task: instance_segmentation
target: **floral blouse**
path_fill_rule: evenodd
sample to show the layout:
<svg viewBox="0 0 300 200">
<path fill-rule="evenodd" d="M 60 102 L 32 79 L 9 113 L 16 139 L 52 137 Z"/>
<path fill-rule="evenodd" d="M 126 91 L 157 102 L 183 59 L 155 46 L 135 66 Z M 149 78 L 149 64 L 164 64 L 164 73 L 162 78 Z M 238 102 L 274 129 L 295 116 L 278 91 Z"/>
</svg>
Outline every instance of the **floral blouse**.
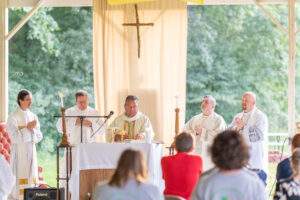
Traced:
<svg viewBox="0 0 300 200">
<path fill-rule="evenodd" d="M 273 200 L 300 200 L 300 181 L 296 180 L 295 181 L 293 177 L 291 177 L 287 179 L 283 179 L 276 183 L 276 189 Z"/>
</svg>

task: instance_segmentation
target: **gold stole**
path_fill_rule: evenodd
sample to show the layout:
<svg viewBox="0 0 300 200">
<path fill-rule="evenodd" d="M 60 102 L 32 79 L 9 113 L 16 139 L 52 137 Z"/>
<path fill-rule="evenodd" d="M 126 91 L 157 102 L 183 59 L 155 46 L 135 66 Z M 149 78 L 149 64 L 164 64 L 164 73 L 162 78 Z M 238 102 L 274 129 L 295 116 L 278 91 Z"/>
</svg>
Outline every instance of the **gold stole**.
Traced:
<svg viewBox="0 0 300 200">
<path fill-rule="evenodd" d="M 124 124 L 124 131 L 126 131 L 128 135 L 129 139 L 135 139 L 135 121 L 129 122 L 130 121 L 125 121 Z"/>
</svg>

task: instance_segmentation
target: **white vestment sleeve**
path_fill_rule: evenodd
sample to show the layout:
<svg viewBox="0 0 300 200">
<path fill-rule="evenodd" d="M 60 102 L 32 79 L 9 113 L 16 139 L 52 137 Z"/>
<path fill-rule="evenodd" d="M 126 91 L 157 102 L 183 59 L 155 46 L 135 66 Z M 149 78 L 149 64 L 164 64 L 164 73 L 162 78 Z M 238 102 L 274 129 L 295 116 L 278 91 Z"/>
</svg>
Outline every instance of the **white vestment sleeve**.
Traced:
<svg viewBox="0 0 300 200">
<path fill-rule="evenodd" d="M 33 130 L 33 142 L 37 143 L 41 141 L 43 139 L 43 135 L 41 131 L 40 130 L 40 124 L 39 120 L 37 116 L 35 116 L 35 120 L 37 121 L 37 125 L 36 126 Z"/>
<path fill-rule="evenodd" d="M 193 126 L 192 128 L 193 120 L 195 118 L 191 118 L 185 125 L 183 129 L 183 132 L 192 133 L 194 133 Z"/>
<path fill-rule="evenodd" d="M 226 129 L 226 124 L 223 118 L 218 118 L 216 124 L 216 125 L 213 129 L 209 130 L 210 129 L 203 129 L 205 128 L 201 129 L 204 131 L 201 134 L 201 139 L 204 141 L 208 141 L 206 140 L 210 141 L 213 140 L 215 136 Z"/>
<path fill-rule="evenodd" d="M 268 122 L 267 117 L 263 114 L 259 115 L 258 114 L 255 125 L 251 126 L 252 125 L 246 126 L 245 126 L 243 131 L 246 133 L 248 133 L 249 140 L 252 142 L 263 141 L 265 137 L 265 135 L 268 131 Z"/>
<path fill-rule="evenodd" d="M 152 140 L 154 136 L 154 134 L 151 122 L 150 122 L 149 118 L 145 118 L 144 126 L 143 127 L 141 131 L 141 134 L 143 134 L 146 140 Z"/>
<path fill-rule="evenodd" d="M 10 137 L 13 144 L 14 144 L 22 142 L 22 137 L 20 131 L 19 132 L 18 127 L 17 120 L 13 117 L 9 117 L 7 121 L 7 132 L 9 133 L 9 137 Z"/>
</svg>

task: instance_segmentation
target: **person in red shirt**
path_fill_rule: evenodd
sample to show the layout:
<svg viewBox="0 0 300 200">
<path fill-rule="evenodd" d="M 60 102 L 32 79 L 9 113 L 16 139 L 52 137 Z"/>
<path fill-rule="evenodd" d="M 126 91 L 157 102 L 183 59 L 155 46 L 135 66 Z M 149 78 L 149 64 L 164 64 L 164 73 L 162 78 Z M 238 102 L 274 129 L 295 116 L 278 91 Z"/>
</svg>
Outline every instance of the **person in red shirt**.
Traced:
<svg viewBox="0 0 300 200">
<path fill-rule="evenodd" d="M 194 139 L 192 135 L 184 132 L 180 134 L 175 138 L 175 148 L 178 154 L 171 156 L 167 156 L 162 158 L 161 162 L 163 179 L 165 180 L 165 186 L 164 195 L 173 195 L 182 197 L 188 200 L 190 199 L 191 195 L 196 184 L 202 172 L 202 167 L 203 165 L 201 156 L 195 155 L 191 153 L 194 149 Z"/>
</svg>

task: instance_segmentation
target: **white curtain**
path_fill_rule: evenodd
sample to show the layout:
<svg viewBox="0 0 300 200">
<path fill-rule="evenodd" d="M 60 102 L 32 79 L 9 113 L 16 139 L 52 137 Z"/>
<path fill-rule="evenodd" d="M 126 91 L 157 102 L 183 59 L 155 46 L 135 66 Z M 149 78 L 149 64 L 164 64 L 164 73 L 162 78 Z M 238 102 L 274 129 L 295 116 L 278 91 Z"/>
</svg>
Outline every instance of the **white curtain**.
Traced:
<svg viewBox="0 0 300 200">
<path fill-rule="evenodd" d="M 153 2 L 147 2 L 138 4 L 138 9 L 140 22 L 148 23 L 153 22 L 154 26 L 140 27 L 141 43 L 141 56 L 138 60 L 137 47 L 137 33 L 135 27 L 123 27 L 123 23 L 135 22 L 135 16 L 134 5 L 130 4 L 118 6 L 111 6 L 107 5 L 106 0 L 94 0 L 93 11 L 93 23 L 94 28 L 93 32 L 94 80 L 96 107 L 102 113 L 107 113 L 111 110 L 115 111 L 115 117 L 123 112 L 124 97 L 129 94 L 137 95 L 140 99 L 140 110 L 149 116 L 155 130 L 156 138 L 163 141 L 168 145 L 173 139 L 175 130 L 175 96 L 179 95 L 179 106 L 181 109 L 181 124 L 184 122 L 186 83 L 186 65 L 187 21 L 187 11 L 185 2 L 174 0 L 160 0 Z"/>
</svg>

